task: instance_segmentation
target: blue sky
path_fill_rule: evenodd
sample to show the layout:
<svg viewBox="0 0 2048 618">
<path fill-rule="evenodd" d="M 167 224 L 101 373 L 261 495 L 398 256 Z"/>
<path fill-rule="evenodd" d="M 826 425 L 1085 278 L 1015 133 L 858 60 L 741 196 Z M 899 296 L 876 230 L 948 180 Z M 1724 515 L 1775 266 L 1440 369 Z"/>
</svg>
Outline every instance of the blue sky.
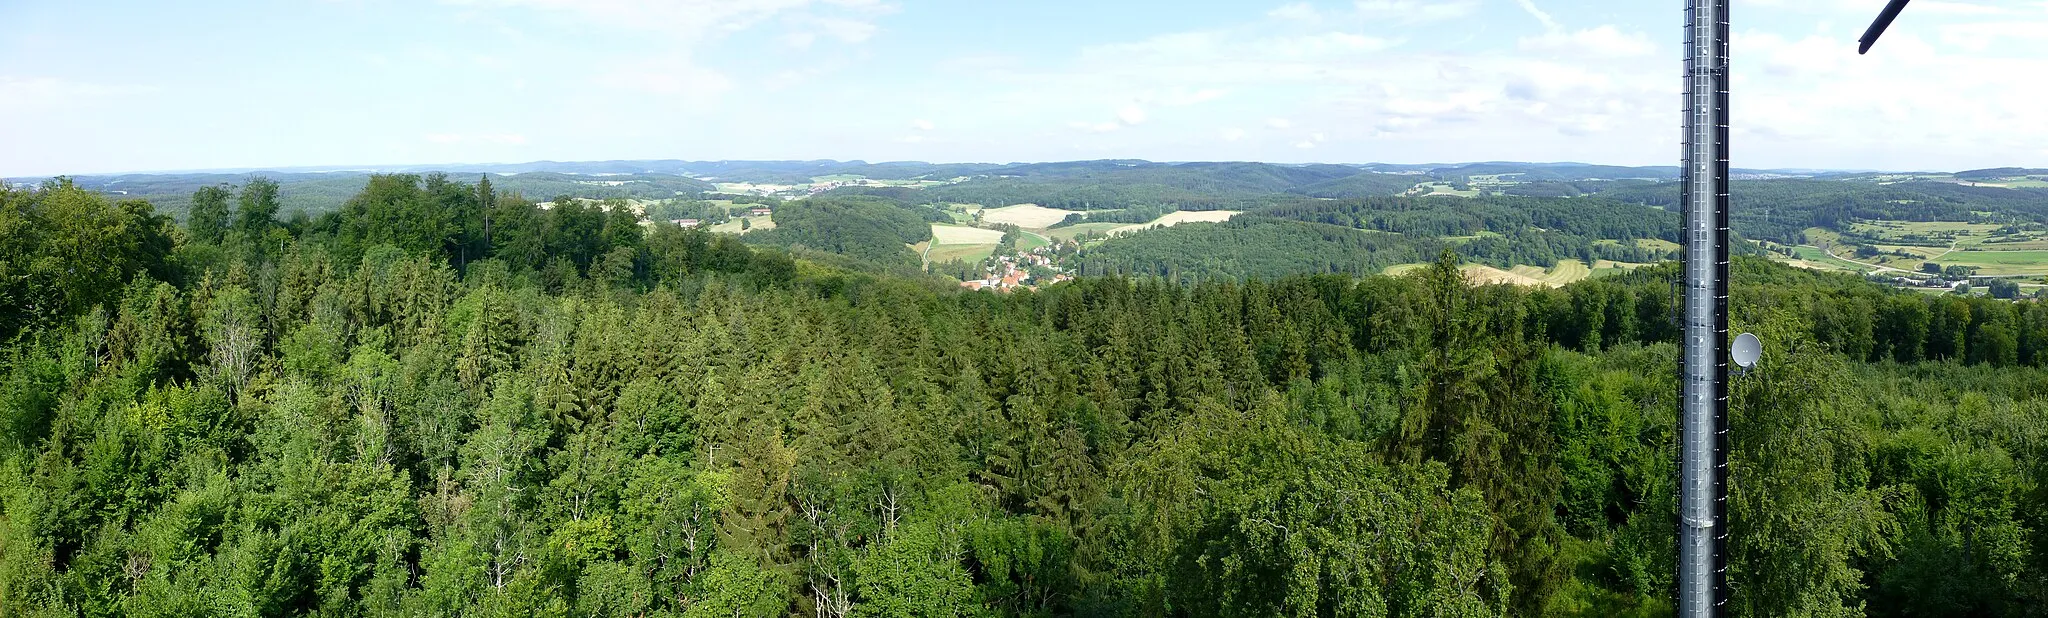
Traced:
<svg viewBox="0 0 2048 618">
<path fill-rule="evenodd" d="M 1313 162 L 1581 161 L 1620 164 L 1670 164 L 1677 155 L 1680 2 L 1519 0 L 1179 1 L 809 0 L 288 0 L 205 2 L 0 1 L 0 176 L 219 168 L 646 158 L 1027 161 L 1115 158 Z M 2048 0 L 1918 0 L 1870 56 L 1855 56 L 1855 39 L 1884 0 L 1735 0 L 1735 158 L 1738 166 L 1915 169 L 2048 164 Z"/>
</svg>

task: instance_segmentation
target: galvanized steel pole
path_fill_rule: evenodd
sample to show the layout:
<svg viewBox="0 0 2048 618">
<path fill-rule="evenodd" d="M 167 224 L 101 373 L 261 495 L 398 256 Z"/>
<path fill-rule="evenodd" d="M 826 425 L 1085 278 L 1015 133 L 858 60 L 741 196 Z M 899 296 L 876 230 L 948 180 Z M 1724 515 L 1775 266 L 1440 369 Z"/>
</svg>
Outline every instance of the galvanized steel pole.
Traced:
<svg viewBox="0 0 2048 618">
<path fill-rule="evenodd" d="M 1681 176 L 1684 247 L 1684 304 L 1680 434 L 1678 615 L 1690 617 L 1716 616 L 1726 602 L 1725 555 L 1726 529 L 1725 506 L 1727 417 L 1726 412 L 1728 237 L 1729 172 L 1728 127 L 1728 0 L 1686 0 L 1684 160 Z"/>
</svg>

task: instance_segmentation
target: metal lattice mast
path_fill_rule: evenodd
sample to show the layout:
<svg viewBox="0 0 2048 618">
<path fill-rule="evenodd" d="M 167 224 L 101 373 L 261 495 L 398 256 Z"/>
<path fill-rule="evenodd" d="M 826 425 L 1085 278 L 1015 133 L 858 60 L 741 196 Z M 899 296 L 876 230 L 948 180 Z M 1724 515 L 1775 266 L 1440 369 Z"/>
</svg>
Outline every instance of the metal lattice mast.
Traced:
<svg viewBox="0 0 2048 618">
<path fill-rule="evenodd" d="M 1727 417 L 1727 284 L 1729 271 L 1728 226 L 1728 0 L 1686 0 L 1684 160 L 1681 175 L 1684 245 L 1684 300 L 1680 435 L 1678 612 L 1682 617 L 1716 616 L 1726 601 L 1725 560 L 1726 525 L 1725 508 Z"/>
</svg>

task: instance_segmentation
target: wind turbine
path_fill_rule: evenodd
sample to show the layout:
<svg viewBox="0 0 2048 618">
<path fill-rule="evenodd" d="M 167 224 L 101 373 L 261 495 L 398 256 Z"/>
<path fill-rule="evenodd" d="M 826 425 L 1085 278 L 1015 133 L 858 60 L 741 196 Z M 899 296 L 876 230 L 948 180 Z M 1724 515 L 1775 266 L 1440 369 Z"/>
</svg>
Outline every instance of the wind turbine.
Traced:
<svg viewBox="0 0 2048 618">
<path fill-rule="evenodd" d="M 1729 599 L 1726 577 L 1726 503 L 1728 435 L 1727 386 L 1730 360 L 1745 370 L 1755 365 L 1762 349 L 1755 335 L 1737 336 L 1732 352 L 1728 338 L 1729 223 L 1728 0 L 1686 0 L 1685 114 L 1681 179 L 1684 258 L 1680 436 L 1678 614 L 1689 617 L 1707 618 L 1718 615 Z M 1867 53 L 1910 0 L 1891 0 L 1860 40 L 1859 54 Z"/>
</svg>

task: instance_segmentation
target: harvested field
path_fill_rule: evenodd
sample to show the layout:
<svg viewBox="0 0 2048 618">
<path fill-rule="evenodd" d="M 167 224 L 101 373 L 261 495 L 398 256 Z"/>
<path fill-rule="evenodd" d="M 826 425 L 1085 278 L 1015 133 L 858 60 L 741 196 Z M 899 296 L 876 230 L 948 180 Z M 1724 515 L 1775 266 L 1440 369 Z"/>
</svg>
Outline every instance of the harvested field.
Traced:
<svg viewBox="0 0 2048 618">
<path fill-rule="evenodd" d="M 1000 242 L 1003 235 L 1002 231 L 963 226 L 932 224 L 933 244 L 938 245 L 986 244 L 992 245 Z"/>
<path fill-rule="evenodd" d="M 987 223 L 996 224 L 1013 224 L 1023 228 L 1044 229 L 1063 220 L 1069 215 L 1077 212 L 1039 206 L 1034 204 L 1020 204 L 998 208 L 981 210 L 982 220 Z"/>
<path fill-rule="evenodd" d="M 1129 225 L 1113 229 L 1109 234 L 1113 235 L 1143 230 L 1155 227 L 1169 227 L 1183 223 L 1208 222 L 1224 222 L 1241 213 L 1237 211 L 1179 211 L 1165 215 L 1148 223 L 1133 225 Z"/>
</svg>

